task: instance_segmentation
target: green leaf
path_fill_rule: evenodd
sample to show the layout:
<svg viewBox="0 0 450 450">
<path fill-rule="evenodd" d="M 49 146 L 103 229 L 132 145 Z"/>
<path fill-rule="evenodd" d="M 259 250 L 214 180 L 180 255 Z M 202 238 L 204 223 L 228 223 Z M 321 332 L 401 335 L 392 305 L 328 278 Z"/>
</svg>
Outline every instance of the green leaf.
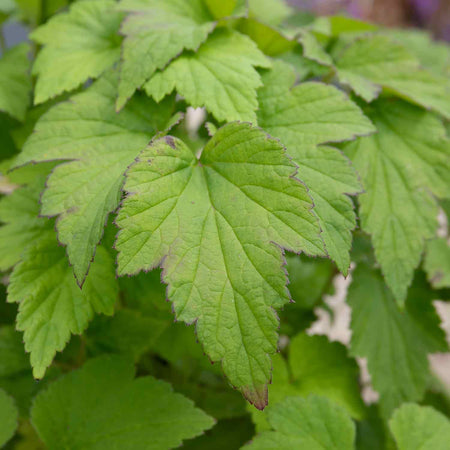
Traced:
<svg viewBox="0 0 450 450">
<path fill-rule="evenodd" d="M 219 19 L 230 17 L 237 17 L 245 15 L 248 13 L 247 9 L 247 0 L 204 0 L 207 6 L 214 18 Z"/>
<path fill-rule="evenodd" d="M 139 88 L 152 76 L 157 69 L 162 69 L 185 49 L 195 51 L 206 39 L 216 26 L 216 22 L 203 0 L 133 0 L 122 0 L 119 5 L 120 9 L 129 13 L 120 30 L 125 36 L 122 59 L 121 76 L 117 106 L 120 109 L 134 93 Z"/>
<path fill-rule="evenodd" d="M 33 74 L 38 76 L 35 91 L 35 104 L 41 103 L 66 91 L 72 91 L 87 80 L 98 77 L 120 59 L 120 45 L 121 39 L 117 32 L 124 15 L 114 10 L 116 2 L 112 0 L 87 0 L 71 4 L 69 12 L 59 14 L 50 19 L 47 23 L 36 29 L 31 35 L 32 40 L 45 47 L 39 52 L 33 67 Z"/>
<path fill-rule="evenodd" d="M 314 310 L 320 303 L 324 295 L 332 292 L 332 282 L 335 275 L 335 266 L 330 259 L 307 258 L 303 255 L 298 255 L 286 254 L 287 269 L 289 280 L 289 289 L 293 302 L 285 306 L 283 310 L 278 313 L 280 318 L 280 334 L 291 336 L 295 335 L 309 328 L 317 318 Z"/>
<path fill-rule="evenodd" d="M 9 441 L 14 434 L 18 425 L 18 411 L 16 407 L 12 398 L 7 395 L 4 391 L 0 389 L 0 445 L 2 448 L 4 444 Z"/>
<path fill-rule="evenodd" d="M 117 353 L 130 356 L 136 361 L 145 353 L 154 347 L 158 339 L 161 335 L 170 325 L 171 321 L 163 318 L 155 317 L 147 317 L 139 312 L 126 309 L 122 309 L 117 311 L 112 318 L 102 316 L 98 316 L 90 327 L 87 333 L 87 339 L 88 347 L 93 354 L 106 352 Z"/>
<path fill-rule="evenodd" d="M 222 361 L 223 368 L 231 383 L 260 409 L 267 404 L 267 389 L 271 368 L 269 355 L 276 351 L 277 341 L 276 329 L 278 321 L 272 308 L 279 307 L 288 301 L 288 297 L 280 247 L 316 255 L 324 254 L 316 217 L 310 212 L 311 202 L 303 185 L 294 177 L 295 167 L 285 155 L 283 147 L 260 130 L 244 123 L 231 123 L 221 128 L 207 144 L 199 161 L 182 141 L 169 137 L 157 140 L 141 154 L 136 163 L 128 170 L 125 190 L 130 194 L 124 201 L 116 221 L 120 229 L 117 241 L 119 274 L 132 274 L 161 265 L 164 269 L 164 281 L 169 284 L 168 295 L 178 319 L 190 323 L 195 322 L 198 337 L 211 361 Z"/>
<path fill-rule="evenodd" d="M 250 444 L 244 448 L 255 450 L 269 449 L 286 450 L 297 449 L 320 450 L 354 450 L 355 434 L 355 426 L 350 418 L 341 407 L 334 404 L 325 398 L 315 396 L 311 396 L 306 399 L 295 397 L 288 397 L 283 402 L 279 403 L 267 412 L 269 422 L 274 431 L 266 431 L 256 436 Z"/>
<path fill-rule="evenodd" d="M 14 118 L 21 121 L 25 118 L 26 111 L 30 102 L 31 84 L 31 78 L 29 73 L 30 67 L 30 62 L 27 55 L 30 50 L 30 46 L 25 42 L 6 51 L 0 60 L 0 110 L 5 112 Z"/>
<path fill-rule="evenodd" d="M 425 296 L 422 289 L 411 289 L 411 293 L 406 302 L 404 310 L 400 310 L 379 272 L 370 269 L 361 262 L 353 274 L 353 280 L 348 293 L 348 302 L 352 309 L 351 330 L 352 328 L 351 353 L 355 356 L 366 357 L 374 389 L 379 391 L 381 411 L 384 417 L 389 417 L 393 410 L 404 401 L 419 401 L 423 397 L 429 376 L 427 353 L 447 351 L 448 347 L 445 341 L 445 335 L 440 327 L 440 322 L 431 300 L 431 296 Z"/>
<path fill-rule="evenodd" d="M 192 401 L 179 394 L 173 392 L 169 384 L 148 376 L 134 379 L 134 367 L 128 360 L 117 357 L 104 357 L 89 361 L 82 368 L 59 379 L 36 397 L 31 414 L 33 424 L 41 438 L 50 450 L 66 449 L 103 450 L 115 448 L 120 449 L 164 450 L 178 447 L 182 444 L 182 440 L 192 438 L 213 426 L 214 420 L 195 407 Z"/>
<path fill-rule="evenodd" d="M 300 177 L 307 185 L 316 206 L 315 210 L 319 218 L 327 251 L 342 272 L 346 273 L 350 264 L 349 252 L 351 244 L 351 230 L 355 227 L 356 221 L 352 201 L 343 194 L 356 194 L 362 190 L 356 173 L 351 166 L 348 159 L 337 150 L 330 147 L 318 146 L 318 144 L 348 140 L 374 131 L 373 126 L 356 105 L 349 100 L 344 93 L 331 86 L 313 82 L 302 83 L 292 88 L 296 78 L 293 71 L 286 63 L 276 62 L 273 70 L 266 73 L 263 78 L 264 87 L 258 93 L 260 108 L 258 112 L 258 122 L 270 135 L 280 138 L 288 153 L 299 166 Z"/>
<path fill-rule="evenodd" d="M 67 261 L 64 249 L 58 246 L 53 231 L 40 236 L 36 243 L 27 248 L 20 263 L 14 268 L 8 288 L 8 302 L 19 302 L 19 313 L 17 317 L 17 329 L 24 332 L 25 350 L 31 353 L 30 358 L 34 376 L 39 379 L 44 376 L 46 369 L 51 363 L 57 351 L 62 351 L 67 343 L 71 334 L 82 334 L 95 313 L 112 314 L 114 305 L 118 295 L 117 283 L 114 276 L 113 263 L 108 253 L 102 248 L 98 249 L 95 263 L 91 266 L 91 272 L 82 290 L 77 285 Z"/>
<path fill-rule="evenodd" d="M 0 378 L 12 376 L 29 369 L 30 367 L 28 359 L 23 349 L 22 339 L 21 334 L 16 331 L 11 324 L 11 326 L 4 326 L 0 327 Z"/>
<path fill-rule="evenodd" d="M 216 30 L 200 48 L 197 53 L 190 53 L 182 55 L 161 72 L 156 73 L 144 87 L 148 95 L 159 101 L 166 95 L 175 90 L 193 107 L 205 106 L 207 110 L 213 114 L 218 121 L 229 121 L 238 120 L 256 122 L 256 111 L 258 105 L 256 89 L 262 85 L 260 76 L 254 67 L 269 67 L 270 63 L 250 38 L 235 31 L 229 30 Z"/>
<path fill-rule="evenodd" d="M 450 422 L 447 417 L 430 407 L 424 407 L 414 404 L 406 404 L 397 410 L 392 417 L 389 423 L 390 428 L 396 440 L 399 450 L 446 450 L 450 441 Z"/>
<path fill-rule="evenodd" d="M 449 76 L 450 72 L 450 49 L 447 43 L 434 41 L 428 32 L 415 29 L 404 29 L 392 30 L 392 29 L 384 32 L 403 45 L 420 61 L 421 65 L 437 75 Z"/>
<path fill-rule="evenodd" d="M 47 165 L 34 166 L 32 171 L 33 181 L 26 186 L 17 188 L 13 193 L 0 199 L 0 222 L 4 224 L 0 228 L 0 271 L 5 271 L 11 268 L 20 261 L 20 258 L 25 249 L 39 237 L 44 230 L 50 229 L 53 223 L 39 216 L 40 205 L 39 204 L 40 194 L 44 188 L 46 178 L 52 165 L 46 164 Z"/>
<path fill-rule="evenodd" d="M 371 105 L 368 115 L 378 128 L 378 133 L 372 137 L 363 138 L 345 147 L 346 153 L 352 160 L 361 177 L 366 192 L 359 197 L 361 222 L 363 230 L 371 234 L 376 256 L 387 282 L 397 300 L 402 302 L 413 277 L 414 270 L 419 264 L 425 244 L 425 239 L 434 237 L 437 226 L 437 204 L 431 193 L 441 197 L 448 197 L 450 193 L 450 142 L 445 135 L 445 130 L 440 121 L 432 114 L 401 101 L 381 100 Z"/>
<path fill-rule="evenodd" d="M 429 280 L 435 289 L 444 288 L 450 288 L 450 247 L 445 238 L 431 240 L 427 243 L 424 264 L 424 269 L 426 272 Z"/>
<path fill-rule="evenodd" d="M 301 44 L 303 48 L 303 55 L 307 58 L 316 62 L 322 65 L 329 66 L 333 66 L 333 61 L 331 57 L 323 48 L 321 44 L 316 37 L 311 31 L 304 29 L 305 30 L 300 30 L 299 34 L 298 39 Z"/>
<path fill-rule="evenodd" d="M 262 22 L 273 26 L 277 26 L 283 22 L 291 13 L 291 9 L 284 0 L 248 0 L 249 8 L 249 16 L 253 17 Z"/>
<path fill-rule="evenodd" d="M 361 37 L 355 40 L 336 60 L 337 72 L 338 77 L 341 82 L 348 85 L 360 96 L 369 102 L 375 99 L 384 88 L 425 108 L 431 109 L 450 119 L 450 97 L 449 93 L 450 85 L 448 77 L 436 75 L 421 68 L 418 60 L 403 46 L 383 35 Z"/>
<path fill-rule="evenodd" d="M 284 35 L 278 30 L 254 19 L 244 19 L 239 24 L 239 31 L 249 36 L 257 45 L 260 50 L 265 54 L 269 56 L 277 56 L 294 49 L 294 48 L 298 47 L 298 44 Z"/>
<path fill-rule="evenodd" d="M 365 407 L 362 401 L 358 384 L 359 370 L 355 361 L 348 357 L 346 347 L 338 342 L 331 342 L 324 336 L 312 336 L 302 333 L 292 339 L 289 348 L 287 362 L 279 354 L 274 360 L 273 380 L 269 388 L 269 405 L 264 413 L 259 411 L 252 410 L 252 416 L 258 431 L 267 429 L 267 418 L 266 411 L 269 412 L 288 396 L 298 396 L 305 397 L 311 394 L 324 396 L 341 406 L 353 417 L 360 419 L 365 416 Z"/>
<path fill-rule="evenodd" d="M 173 98 L 159 105 L 142 95 L 137 97 L 119 114 L 115 113 L 114 103 L 118 80 L 118 73 L 108 73 L 86 91 L 53 108 L 39 120 L 33 133 L 16 161 L 16 165 L 51 160 L 71 160 L 55 168 L 47 182 L 47 188 L 43 194 L 41 214 L 50 217 L 59 216 L 57 223 L 58 238 L 67 248 L 68 257 L 79 285 L 83 283 L 103 232 L 109 213 L 116 209 L 120 200 L 124 172 L 155 134 L 166 127 L 173 110 Z"/>
</svg>

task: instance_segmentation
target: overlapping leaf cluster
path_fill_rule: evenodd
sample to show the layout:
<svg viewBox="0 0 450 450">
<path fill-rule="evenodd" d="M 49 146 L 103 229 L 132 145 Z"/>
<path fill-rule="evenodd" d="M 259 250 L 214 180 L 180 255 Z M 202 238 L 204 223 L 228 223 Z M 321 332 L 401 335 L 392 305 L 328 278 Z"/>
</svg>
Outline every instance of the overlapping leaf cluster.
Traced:
<svg viewBox="0 0 450 450">
<path fill-rule="evenodd" d="M 70 4 L 56 0 L 34 10 L 20 2 L 0 4 L 0 21 L 18 18 L 32 27 L 31 42 L 8 49 L 0 59 L 0 269 L 3 274 L 0 315 L 0 446 L 19 430 L 11 444 L 21 449 L 41 441 L 50 449 L 68 448 L 169 449 L 185 441 L 187 448 L 239 448 L 257 432 L 249 448 L 351 449 L 356 448 L 445 449 L 449 438 L 449 396 L 431 374 L 428 355 L 449 349 L 433 300 L 449 300 L 450 254 L 447 229 L 441 225 L 450 195 L 450 48 L 419 32 L 385 30 L 374 25 L 338 16 L 319 18 L 289 9 L 281 0 L 79 0 Z M 347 276 L 355 265 L 346 301 L 351 309 L 351 338 L 348 346 L 304 333 L 323 312 L 337 272 Z M 357 358 L 366 360 L 372 388 L 379 394 L 376 406 L 363 402 Z M 194 126 L 194 108 L 204 109 L 200 125 Z M 228 384 L 242 393 L 250 406 Z"/>
</svg>

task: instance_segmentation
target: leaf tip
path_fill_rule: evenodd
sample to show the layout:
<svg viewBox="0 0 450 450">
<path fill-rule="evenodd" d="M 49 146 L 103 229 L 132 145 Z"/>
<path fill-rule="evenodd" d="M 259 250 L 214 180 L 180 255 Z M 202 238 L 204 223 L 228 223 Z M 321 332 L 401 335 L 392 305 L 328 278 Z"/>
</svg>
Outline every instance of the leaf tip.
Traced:
<svg viewBox="0 0 450 450">
<path fill-rule="evenodd" d="M 243 387 L 241 391 L 246 400 L 258 409 L 262 411 L 268 404 L 268 389 L 267 384 L 251 387 Z"/>
</svg>

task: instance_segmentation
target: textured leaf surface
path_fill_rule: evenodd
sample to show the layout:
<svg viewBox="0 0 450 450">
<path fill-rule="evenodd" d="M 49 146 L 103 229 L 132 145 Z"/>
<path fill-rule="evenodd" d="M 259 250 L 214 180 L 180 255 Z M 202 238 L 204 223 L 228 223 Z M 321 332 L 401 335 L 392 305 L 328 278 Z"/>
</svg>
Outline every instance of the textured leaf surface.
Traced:
<svg viewBox="0 0 450 450">
<path fill-rule="evenodd" d="M 34 376 L 39 379 L 44 376 L 46 369 L 51 363 L 57 351 L 62 351 L 72 334 L 81 334 L 95 313 L 112 314 L 115 301 L 118 295 L 112 260 L 108 253 L 102 248 L 98 249 L 96 261 L 92 266 L 90 274 L 82 290 L 77 286 L 72 270 L 68 265 L 64 249 L 58 245 L 53 232 L 41 235 L 35 244 L 27 248 L 20 263 L 14 268 L 8 288 L 8 302 L 19 302 L 19 313 L 17 317 L 17 329 L 24 332 L 25 350 L 31 353 L 30 358 Z"/>
<path fill-rule="evenodd" d="M 132 95 L 136 89 L 141 87 L 154 73 L 158 69 L 162 69 L 185 49 L 194 51 L 205 41 L 209 33 L 213 31 L 216 25 L 215 19 L 203 0 L 122 0 L 119 5 L 120 9 L 129 13 L 123 25 L 121 30 L 125 37 L 123 48 L 123 61 L 121 69 L 121 77 L 117 107 L 121 108 Z"/>
<path fill-rule="evenodd" d="M 270 379 L 270 355 L 277 350 L 277 318 L 272 308 L 281 306 L 288 301 L 285 276 L 281 268 L 282 263 L 280 247 L 316 255 L 324 254 L 316 218 L 310 213 L 311 201 L 304 186 L 294 177 L 295 167 L 285 155 L 283 147 L 260 130 L 247 124 L 231 123 L 220 129 L 206 146 L 199 161 L 182 141 L 169 137 L 157 141 L 139 156 L 139 160 L 128 170 L 125 189 L 130 195 L 124 202 L 116 221 L 120 229 L 117 242 L 119 274 L 133 274 L 142 270 L 149 270 L 161 264 L 164 269 L 164 281 L 169 284 L 168 295 L 178 319 L 190 323 L 197 321 L 197 335 L 211 361 L 222 361 L 223 368 L 231 383 L 260 409 L 267 403 L 267 383 Z"/>
<path fill-rule="evenodd" d="M 0 59 L 0 110 L 5 112 L 18 120 L 24 120 L 27 108 L 30 102 L 31 82 L 31 78 L 29 73 L 30 67 L 30 63 L 27 55 L 30 49 L 29 44 L 23 43 L 6 51 Z"/>
<path fill-rule="evenodd" d="M 46 216 L 59 216 L 57 227 L 59 240 L 66 246 L 69 259 L 79 284 L 83 283 L 94 255 L 96 247 L 101 238 L 108 214 L 116 209 L 119 203 L 124 172 L 157 131 L 165 128 L 172 113 L 173 98 L 158 106 L 145 96 L 136 97 L 120 114 L 115 113 L 114 103 L 118 80 L 117 73 L 109 73 L 85 92 L 75 96 L 68 102 L 62 103 L 53 108 L 38 121 L 35 130 L 16 161 L 17 166 L 24 163 L 54 160 L 74 160 L 57 166 L 47 181 L 47 187 L 42 198 L 42 214 Z"/>
<path fill-rule="evenodd" d="M 331 86 L 313 82 L 304 83 L 292 88 L 295 80 L 294 72 L 288 65 L 279 62 L 263 78 L 264 86 L 259 92 L 260 109 L 258 113 L 258 124 L 273 136 L 280 138 L 288 153 L 299 166 L 300 177 L 307 185 L 316 206 L 315 210 L 319 218 L 327 251 L 342 272 L 346 273 L 350 264 L 349 251 L 351 244 L 351 231 L 355 226 L 356 221 L 352 203 L 344 194 L 356 194 L 362 190 L 357 176 L 346 157 L 337 150 L 330 147 L 317 146 L 324 143 L 350 140 L 356 136 L 371 133 L 375 129 L 358 107 L 347 98 L 344 93 Z"/>
<path fill-rule="evenodd" d="M 371 106 L 369 116 L 377 127 L 378 133 L 372 137 L 363 138 L 346 146 L 346 152 L 352 160 L 361 177 L 366 192 L 359 197 L 361 223 L 364 230 L 371 234 L 376 256 L 381 266 L 384 275 L 397 300 L 403 301 L 406 295 L 407 288 L 411 282 L 414 270 L 419 264 L 425 244 L 425 239 L 433 237 L 437 226 L 437 204 L 431 193 L 441 197 L 450 196 L 450 142 L 445 136 L 445 130 L 441 123 L 435 116 L 416 107 L 400 101 L 381 100 Z"/>
<path fill-rule="evenodd" d="M 266 431 L 257 436 L 249 445 L 244 447 L 254 450 L 261 449 L 268 449 L 286 450 L 297 449 L 320 450 L 349 450 L 354 449 L 355 433 L 355 426 L 345 411 L 325 398 L 315 396 L 311 396 L 306 399 L 295 397 L 288 397 L 283 402 L 279 403 L 267 412 L 269 422 L 274 431 Z"/>
<path fill-rule="evenodd" d="M 337 59 L 338 76 L 341 82 L 352 87 L 356 93 L 369 102 L 375 99 L 383 88 L 394 92 L 398 95 L 426 108 L 433 109 L 450 119 L 450 83 L 447 76 L 435 75 L 421 68 L 418 59 L 402 45 L 397 43 L 386 36 L 377 35 L 364 37 L 354 41 Z"/>
<path fill-rule="evenodd" d="M 39 202 L 40 194 L 44 188 L 46 178 L 48 170 L 38 168 L 38 173 L 35 172 L 35 180 L 27 186 L 19 187 L 11 194 L 0 199 L 0 220 L 3 224 L 0 228 L 0 270 L 5 271 L 11 268 L 18 263 L 23 252 L 28 246 L 36 240 L 45 229 L 51 228 L 52 224 L 47 220 L 38 217 L 40 207 Z"/>
<path fill-rule="evenodd" d="M 84 367 L 63 377 L 51 385 L 37 396 L 32 409 L 32 422 L 39 434 L 50 450 L 66 449 L 105 450 L 113 449 L 130 450 L 134 449 L 151 450 L 167 450 L 181 446 L 182 440 L 197 436 L 214 425 L 214 420 L 195 407 L 192 401 L 181 395 L 173 392 L 169 384 L 150 377 L 134 378 L 134 367 L 128 360 L 117 357 L 104 357 L 89 361 Z"/>
<path fill-rule="evenodd" d="M 288 396 L 298 396 L 305 397 L 311 394 L 320 395 L 326 397 L 344 408 L 352 417 L 360 419 L 365 415 L 365 408 L 360 395 L 358 384 L 359 371 L 356 362 L 348 357 L 346 347 L 336 342 L 331 342 L 324 336 L 309 336 L 305 334 L 299 334 L 291 340 L 287 361 L 278 354 L 273 360 L 273 379 L 269 389 L 269 405 L 264 412 L 252 410 L 252 415 L 257 431 L 268 429 L 267 414 Z"/>
<path fill-rule="evenodd" d="M 35 91 L 35 103 L 39 104 L 66 91 L 71 91 L 90 78 L 96 78 L 120 59 L 120 45 L 121 39 L 118 33 L 123 14 L 115 10 L 115 0 L 89 0 L 75 3 L 71 7 L 69 12 L 56 15 L 45 24 L 36 29 L 31 36 L 34 41 L 44 46 L 37 56 L 32 73 L 38 76 Z"/>
<path fill-rule="evenodd" d="M 18 423 L 18 412 L 16 407 L 12 398 L 7 395 L 1 388 L 0 391 L 0 446 L 3 446 L 12 437 L 16 430 Z"/>
<path fill-rule="evenodd" d="M 430 407 L 425 407 L 414 404 L 405 404 L 394 413 L 389 423 L 390 428 L 396 440 L 399 450 L 447 450 L 450 440 L 450 421 L 444 415 Z"/>
<path fill-rule="evenodd" d="M 396 30 L 389 30 L 388 35 L 406 47 L 420 62 L 422 66 L 428 69 L 432 72 L 438 75 L 448 76 L 450 73 L 450 48 L 443 42 L 434 41 L 428 32 L 416 29 L 400 29 Z"/>
<path fill-rule="evenodd" d="M 353 281 L 348 292 L 348 302 L 352 309 L 352 319 L 351 326 L 352 332 L 351 349 L 352 355 L 367 358 L 373 386 L 380 393 L 380 406 L 384 417 L 389 417 L 393 410 L 403 402 L 421 400 L 425 390 L 429 375 L 427 352 L 447 351 L 448 347 L 437 315 L 430 298 L 426 297 L 421 289 L 412 289 L 411 296 L 407 299 L 404 310 L 400 310 L 378 271 L 373 271 L 361 263 L 353 274 Z"/>
<path fill-rule="evenodd" d="M 193 107 L 205 106 L 219 121 L 229 121 L 238 120 L 256 122 L 256 116 L 255 111 L 258 106 L 256 89 L 262 85 L 260 76 L 254 67 L 268 67 L 270 63 L 252 40 L 236 31 L 224 30 L 217 30 L 200 48 L 197 53 L 191 53 L 183 55 L 174 61 L 164 70 L 155 74 L 145 86 L 146 93 L 158 101 L 175 89 Z"/>
<path fill-rule="evenodd" d="M 450 247 L 444 238 L 431 240 L 427 244 L 424 264 L 424 268 L 430 282 L 434 288 L 450 288 Z"/>
</svg>

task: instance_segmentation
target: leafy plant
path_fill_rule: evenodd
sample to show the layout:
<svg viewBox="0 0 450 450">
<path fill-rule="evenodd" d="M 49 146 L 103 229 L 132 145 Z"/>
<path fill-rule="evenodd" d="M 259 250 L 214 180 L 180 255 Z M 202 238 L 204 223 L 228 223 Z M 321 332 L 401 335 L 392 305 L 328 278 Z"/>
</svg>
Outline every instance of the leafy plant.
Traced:
<svg viewBox="0 0 450 450">
<path fill-rule="evenodd" d="M 428 355 L 448 352 L 448 344 L 434 300 L 450 300 L 450 250 L 445 222 L 450 196 L 450 47 L 416 30 L 390 30 L 342 16 L 318 17 L 293 10 L 280 0 L 82 0 L 0 1 L 0 25 L 17 19 L 30 28 L 30 42 L 3 50 L 0 62 L 0 271 L 0 445 L 18 449 L 170 449 L 183 443 L 187 448 L 368 449 L 448 449 L 450 400 L 447 388 L 431 372 Z M 351 311 L 351 338 L 347 346 L 307 332 L 319 314 L 333 316 L 326 299 L 340 275 L 352 277 L 346 298 Z M 363 358 L 379 400 L 370 406 L 360 383 Z"/>
</svg>

